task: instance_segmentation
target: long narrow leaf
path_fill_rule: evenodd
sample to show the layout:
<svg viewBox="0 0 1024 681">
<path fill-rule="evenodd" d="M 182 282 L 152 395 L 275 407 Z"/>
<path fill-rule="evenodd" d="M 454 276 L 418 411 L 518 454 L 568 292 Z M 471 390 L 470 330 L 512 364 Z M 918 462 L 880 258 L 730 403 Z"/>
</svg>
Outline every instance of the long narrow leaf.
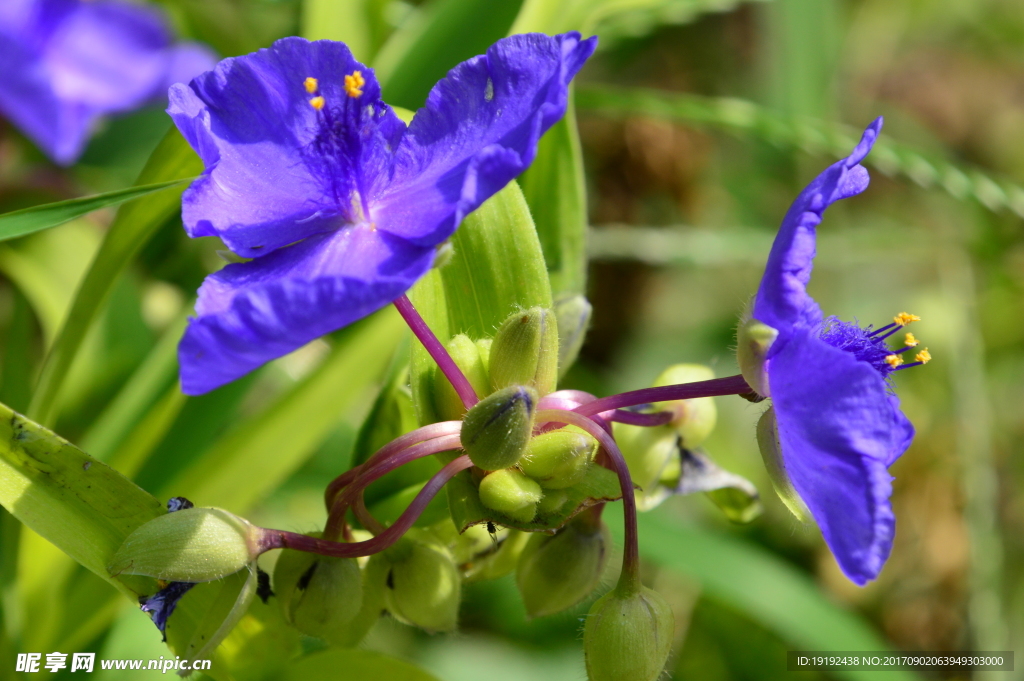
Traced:
<svg viewBox="0 0 1024 681">
<path fill-rule="evenodd" d="M 193 178 L 179 179 L 132 187 L 95 195 L 40 205 L 3 214 L 0 214 L 0 241 L 11 239 L 60 225 L 99 209 L 116 205 L 176 186 Z"/>
<path fill-rule="evenodd" d="M 46 359 L 29 410 L 29 416 L 43 424 L 53 423 L 59 410 L 59 396 L 69 369 L 89 328 L 120 274 L 131 259 L 159 226 L 180 208 L 180 191 L 169 189 L 134 200 L 121 208 L 88 272 L 80 285 L 65 322 Z M 140 175 L 140 186 L 169 181 L 182 181 L 201 172 L 201 162 L 176 129 L 172 129 L 156 149 Z"/>
</svg>

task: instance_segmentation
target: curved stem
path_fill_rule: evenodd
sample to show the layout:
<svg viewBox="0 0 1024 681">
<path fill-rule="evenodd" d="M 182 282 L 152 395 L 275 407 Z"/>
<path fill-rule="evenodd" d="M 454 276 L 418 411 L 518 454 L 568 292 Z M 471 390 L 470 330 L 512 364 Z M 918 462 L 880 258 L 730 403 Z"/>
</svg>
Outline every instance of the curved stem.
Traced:
<svg viewBox="0 0 1024 681">
<path fill-rule="evenodd" d="M 427 425 L 397 438 L 380 449 L 360 465 L 353 468 L 334 479 L 325 490 L 325 503 L 329 512 L 332 507 L 336 496 L 338 492 L 358 477 L 368 467 L 414 444 L 445 435 L 458 434 L 461 430 L 461 421 L 447 421 Z"/>
<path fill-rule="evenodd" d="M 357 478 L 336 496 L 332 505 L 323 535 L 330 540 L 337 537 L 344 523 L 344 518 L 348 509 L 362 493 L 367 486 L 384 475 L 414 460 L 445 451 L 461 447 L 460 435 L 452 434 L 418 443 L 377 462 L 373 466 L 363 469 Z"/>
<path fill-rule="evenodd" d="M 468 456 L 462 455 L 448 464 L 431 478 L 395 523 L 373 538 L 362 542 L 346 543 L 320 539 L 288 531 L 262 528 L 258 544 L 259 553 L 278 548 L 287 548 L 329 556 L 340 557 L 358 557 L 372 555 L 388 548 L 409 530 L 433 498 L 453 476 L 473 465 Z"/>
<path fill-rule="evenodd" d="M 728 377 L 696 382 L 641 389 L 601 398 L 577 407 L 574 412 L 588 416 L 615 409 L 657 402 L 705 397 L 749 393 L 752 389 L 740 374 Z"/>
<path fill-rule="evenodd" d="M 473 407 L 479 400 L 471 384 L 445 348 L 420 315 L 406 295 L 402 295 L 392 302 L 411 329 L 451 384 L 467 410 Z"/>
<path fill-rule="evenodd" d="M 541 410 L 536 416 L 538 422 L 548 421 L 574 425 L 586 431 L 598 441 L 604 449 L 618 477 L 622 493 L 625 531 L 623 565 L 617 589 L 622 596 L 638 592 L 640 588 L 639 569 L 639 550 L 637 528 L 637 513 L 634 486 L 625 459 L 611 435 L 591 419 L 578 413 L 558 410 Z"/>
</svg>

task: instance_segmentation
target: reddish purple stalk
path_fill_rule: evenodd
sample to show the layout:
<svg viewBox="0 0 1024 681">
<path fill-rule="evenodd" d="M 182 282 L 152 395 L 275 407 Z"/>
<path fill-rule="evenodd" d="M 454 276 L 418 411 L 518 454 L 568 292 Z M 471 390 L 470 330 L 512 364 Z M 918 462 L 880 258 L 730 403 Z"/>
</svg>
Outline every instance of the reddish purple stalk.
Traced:
<svg viewBox="0 0 1024 681">
<path fill-rule="evenodd" d="M 637 510 L 633 483 L 625 460 L 612 436 L 590 418 L 577 413 L 558 410 L 541 410 L 536 416 L 538 422 L 554 422 L 574 425 L 586 431 L 597 440 L 605 451 L 618 477 L 622 493 L 625 527 L 623 565 L 618 588 L 624 595 L 638 592 L 640 587 L 639 570 L 639 551 L 637 527 Z"/>
<path fill-rule="evenodd" d="M 641 389 L 610 396 L 581 405 L 573 410 L 576 413 L 589 416 L 607 411 L 657 402 L 746 393 L 751 392 L 752 388 L 746 382 L 740 374 L 728 377 L 697 382 Z"/>
<path fill-rule="evenodd" d="M 340 491 L 358 477 L 367 468 L 414 444 L 446 435 L 456 434 L 461 431 L 461 421 L 446 421 L 427 425 L 399 437 L 385 445 L 360 465 L 351 469 L 333 480 L 325 491 L 325 502 L 328 512 L 332 508 L 335 498 Z"/>
<path fill-rule="evenodd" d="M 403 295 L 393 301 L 393 304 L 453 387 L 466 409 L 472 408 L 479 400 L 471 384 L 445 348 L 420 315 L 406 295 Z"/>
<path fill-rule="evenodd" d="M 335 497 L 332 505 L 324 532 L 325 537 L 331 539 L 338 537 L 343 527 L 345 514 L 367 486 L 384 475 L 414 460 L 445 451 L 461 447 L 460 437 L 457 433 L 439 437 L 410 446 L 385 458 L 366 462 L 357 478 Z"/>
<path fill-rule="evenodd" d="M 372 555 L 388 548 L 404 535 L 412 526 L 432 499 L 452 477 L 473 465 L 468 456 L 464 455 L 453 460 L 431 478 L 395 523 L 373 538 L 362 542 L 348 543 L 320 539 L 301 534 L 280 530 L 262 528 L 258 546 L 261 553 L 275 548 L 287 548 L 334 557 L 358 557 Z"/>
</svg>

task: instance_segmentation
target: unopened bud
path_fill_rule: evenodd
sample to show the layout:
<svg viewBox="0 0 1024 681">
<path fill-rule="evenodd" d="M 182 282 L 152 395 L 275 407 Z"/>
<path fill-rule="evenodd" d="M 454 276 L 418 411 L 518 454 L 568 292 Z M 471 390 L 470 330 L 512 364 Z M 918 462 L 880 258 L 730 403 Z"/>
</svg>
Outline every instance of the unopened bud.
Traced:
<svg viewBox="0 0 1024 681">
<path fill-rule="evenodd" d="M 449 550 L 419 534 L 411 536 L 407 535 L 382 555 L 390 567 L 386 578 L 385 601 L 387 608 L 397 619 L 433 632 L 454 630 L 456 626 L 461 590 L 461 576 Z"/>
<path fill-rule="evenodd" d="M 536 391 L 531 388 L 522 386 L 509 386 L 490 395 L 476 404 L 464 417 L 461 432 L 462 447 L 476 466 L 485 470 L 499 470 L 515 465 L 525 452 L 533 430 L 533 418 L 538 399 Z"/>
<path fill-rule="evenodd" d="M 577 294 L 560 297 L 555 303 L 555 311 L 558 323 L 559 345 L 559 377 L 563 376 L 576 360 L 584 341 L 590 323 L 593 307 L 584 296 Z"/>
<path fill-rule="evenodd" d="M 591 608 L 584 629 L 584 649 L 589 681 L 653 681 L 660 676 L 670 651 L 674 633 L 674 621 L 670 606 L 660 594 L 643 586 L 638 593 L 621 597 L 617 588 L 599 599 Z"/>
<path fill-rule="evenodd" d="M 601 521 L 594 522 L 585 511 L 552 536 L 540 533 L 533 533 L 519 561 L 517 568 L 517 583 L 529 616 L 537 617 L 556 613 L 571 607 L 590 594 L 600 581 L 607 558 L 607 548 L 610 542 L 608 529 Z"/>
<path fill-rule="evenodd" d="M 558 513 L 563 510 L 570 497 L 567 491 L 563 489 L 557 489 L 555 490 L 545 490 L 544 495 L 538 503 L 536 508 L 537 514 L 542 515 L 554 513 Z"/>
<path fill-rule="evenodd" d="M 790 481 L 782 455 L 782 449 L 773 406 L 760 417 L 756 430 L 757 442 L 768 473 L 777 494 L 790 511 L 802 522 L 809 522 L 810 516 L 809 511 Z"/>
<path fill-rule="evenodd" d="M 331 557 L 285 549 L 279 558 L 274 570 L 274 590 L 280 601 L 285 619 L 303 633 L 334 643 L 347 639 L 350 626 L 362 607 L 363 588 L 361 572 L 355 559 Z"/>
<path fill-rule="evenodd" d="M 597 448 L 597 441 L 591 436 L 579 430 L 564 428 L 536 436 L 530 442 L 523 457 L 519 462 L 519 466 L 526 475 L 540 483 L 545 489 L 563 489 L 577 484 L 585 477 L 588 466 Z"/>
<path fill-rule="evenodd" d="M 542 397 L 555 389 L 557 381 L 559 347 L 557 321 L 552 311 L 540 306 L 511 315 L 498 330 L 493 340 L 489 364 L 491 385 L 495 391 L 513 385 L 525 385 L 535 388 Z"/>
<path fill-rule="evenodd" d="M 642 427 L 619 423 L 613 425 L 615 438 L 627 463 L 633 481 L 646 493 L 652 493 L 663 473 L 677 458 L 677 443 L 679 436 L 671 426 Z"/>
<path fill-rule="evenodd" d="M 258 543 L 260 531 L 244 519 L 218 508 L 190 508 L 160 516 L 142 525 L 129 535 L 115 553 L 108 567 L 111 575 L 127 574 L 148 576 L 170 582 L 202 582 L 217 579 L 236 572 L 252 562 L 259 554 Z"/>
<path fill-rule="evenodd" d="M 485 506 L 522 522 L 531 522 L 536 514 L 536 506 L 543 496 L 543 492 L 539 484 L 522 473 L 514 469 L 504 469 L 491 472 L 481 481 L 479 488 L 480 501 Z"/>
<path fill-rule="evenodd" d="M 445 347 L 456 364 L 461 370 L 478 395 L 485 395 L 490 392 L 488 374 L 478 346 L 464 334 L 458 334 L 450 339 Z M 462 401 L 443 372 L 435 368 L 434 381 L 434 400 L 437 413 L 442 420 L 457 420 L 462 418 L 466 411 Z"/>
<path fill-rule="evenodd" d="M 755 319 L 751 318 L 740 323 L 737 332 L 737 360 L 742 374 L 749 386 L 760 395 L 770 397 L 770 388 L 766 368 L 767 353 L 779 334 L 777 330 Z"/>
<path fill-rule="evenodd" d="M 671 425 L 682 438 L 685 447 L 694 448 L 702 444 L 714 429 L 717 419 L 717 410 L 713 397 L 703 397 L 669 402 L 656 403 L 655 410 L 671 410 L 675 415 Z M 668 368 L 659 375 L 653 385 L 657 387 L 710 380 L 714 378 L 714 373 L 708 366 L 693 364 L 678 364 Z"/>
</svg>

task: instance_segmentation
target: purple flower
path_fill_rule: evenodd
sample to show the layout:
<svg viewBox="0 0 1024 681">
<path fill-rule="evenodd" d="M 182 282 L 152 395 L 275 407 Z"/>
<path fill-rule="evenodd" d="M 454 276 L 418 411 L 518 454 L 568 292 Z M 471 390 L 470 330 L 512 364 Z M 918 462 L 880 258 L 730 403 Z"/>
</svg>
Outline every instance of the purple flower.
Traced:
<svg viewBox="0 0 1024 681">
<path fill-rule="evenodd" d="M 225 60 L 213 71 L 171 89 L 169 113 L 207 168 L 183 195 L 183 221 L 190 236 L 218 236 L 236 253 L 253 261 L 229 265 L 209 276 L 201 287 L 195 312 L 179 348 L 183 391 L 198 395 L 224 384 L 323 335 L 367 315 L 399 297 L 432 266 L 435 248 L 452 234 L 463 218 L 524 170 L 534 158 L 539 137 L 565 113 L 568 83 L 593 51 L 597 41 L 571 33 L 558 36 L 518 35 L 499 41 L 484 54 L 460 64 L 432 89 L 425 106 L 407 127 L 380 98 L 380 88 L 372 71 L 355 60 L 344 43 L 287 38 L 253 54 Z"/>
<path fill-rule="evenodd" d="M 189 43 L 175 44 L 164 17 L 158 10 L 115 0 L 0 0 L 0 112 L 59 164 L 71 164 L 80 155 L 96 118 L 106 114 L 128 111 L 163 97 L 169 84 L 185 80 L 212 66 L 214 58 L 205 48 Z"/>
<path fill-rule="evenodd" d="M 140 609 L 150 615 L 151 619 L 163 636 L 162 640 L 166 642 L 166 633 L 167 621 L 176 608 L 180 600 L 196 584 L 187 582 L 171 582 L 151 596 L 143 596 L 139 598 Z"/>
<path fill-rule="evenodd" d="M 874 331 L 830 317 L 826 319 L 806 290 L 815 256 L 815 229 L 828 205 L 866 190 L 869 182 L 867 170 L 859 164 L 870 150 L 882 125 L 881 117 L 870 125 L 851 155 L 828 168 L 803 191 L 788 211 L 773 245 L 761 284 L 753 303 L 751 326 L 759 322 L 764 351 L 753 380 L 748 379 L 763 395 L 771 397 L 776 426 L 777 466 L 802 501 L 813 517 L 846 576 L 861 586 L 878 575 L 891 550 L 895 522 L 890 503 L 892 478 L 886 469 L 908 448 L 915 431 L 901 411 L 887 379 L 902 363 L 901 354 L 917 343 L 908 333 L 907 347 L 893 351 L 886 346 L 885 339 L 915 317 L 900 314 L 891 325 Z M 927 351 L 921 352 L 917 364 L 928 361 Z"/>
</svg>

